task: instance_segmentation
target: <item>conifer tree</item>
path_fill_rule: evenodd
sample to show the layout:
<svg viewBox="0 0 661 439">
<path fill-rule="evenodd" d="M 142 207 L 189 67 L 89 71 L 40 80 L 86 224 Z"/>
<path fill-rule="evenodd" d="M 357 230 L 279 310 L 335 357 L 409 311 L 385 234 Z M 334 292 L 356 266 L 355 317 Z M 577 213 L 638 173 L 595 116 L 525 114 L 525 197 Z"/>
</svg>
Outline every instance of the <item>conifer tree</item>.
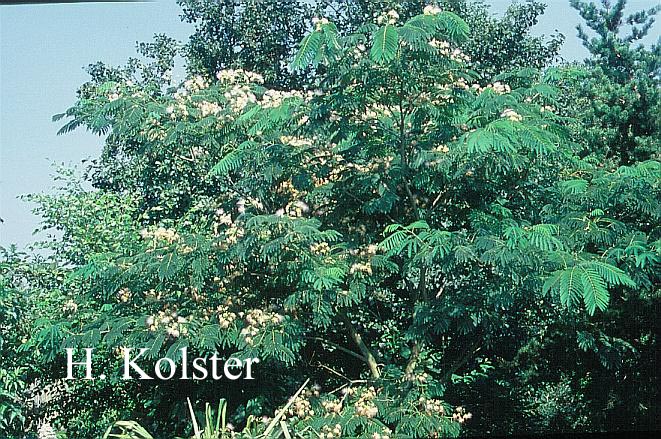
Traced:
<svg viewBox="0 0 661 439">
<path fill-rule="evenodd" d="M 647 48 L 639 43 L 650 31 L 661 5 L 626 15 L 626 0 L 601 0 L 600 4 L 578 0 L 572 0 L 571 5 L 580 13 L 589 31 L 579 24 L 578 35 L 591 56 L 587 63 L 590 68 L 583 80 L 583 86 L 578 89 L 578 106 L 584 109 L 581 121 L 583 127 L 578 134 L 593 151 L 606 158 L 611 159 L 617 164 L 627 164 L 652 158 L 658 159 L 661 148 L 661 96 L 660 92 L 661 78 L 661 39 Z"/>
</svg>

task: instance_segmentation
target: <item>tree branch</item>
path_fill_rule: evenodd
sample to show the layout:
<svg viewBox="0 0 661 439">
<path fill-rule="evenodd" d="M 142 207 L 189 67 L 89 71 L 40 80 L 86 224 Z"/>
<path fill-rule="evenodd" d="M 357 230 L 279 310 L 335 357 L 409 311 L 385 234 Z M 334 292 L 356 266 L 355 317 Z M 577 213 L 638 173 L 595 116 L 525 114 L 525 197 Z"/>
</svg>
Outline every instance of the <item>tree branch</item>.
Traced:
<svg viewBox="0 0 661 439">
<path fill-rule="evenodd" d="M 340 351 L 350 355 L 362 361 L 367 362 L 366 358 L 353 351 L 335 343 L 327 340 L 320 337 L 306 337 L 307 339 L 312 340 L 320 341 L 322 344 L 326 344 Z"/>
<path fill-rule="evenodd" d="M 478 335 L 475 341 L 466 348 L 461 354 L 449 367 L 449 368 L 442 377 L 440 381 L 443 382 L 449 380 L 456 371 L 463 366 L 464 366 L 476 349 L 478 348 L 482 341 L 482 336 Z"/>
<path fill-rule="evenodd" d="M 399 108 L 400 112 L 399 125 L 399 146 L 400 158 L 404 171 L 404 179 L 403 177 L 404 186 L 415 220 L 421 220 L 417 199 L 413 193 L 408 179 L 410 172 L 408 156 L 406 149 L 406 133 L 404 103 L 404 81 L 400 79 L 399 98 Z M 428 298 L 427 295 L 427 283 L 426 279 L 427 271 L 427 267 L 423 264 L 420 269 L 420 275 L 417 289 L 413 292 L 414 306 L 420 300 L 426 302 Z M 422 341 L 417 338 L 414 342 L 409 360 L 405 370 L 407 374 L 412 373 L 415 369 L 420 354 L 422 349 Z M 413 320 L 417 317 L 414 309 Z"/>
<path fill-rule="evenodd" d="M 380 377 L 380 373 L 376 359 L 368 347 L 363 340 L 361 335 L 356 330 L 348 316 L 341 312 L 340 315 L 347 328 L 352 339 L 355 343 L 364 357 L 363 359 L 367 364 L 373 379 L 377 379 Z"/>
</svg>

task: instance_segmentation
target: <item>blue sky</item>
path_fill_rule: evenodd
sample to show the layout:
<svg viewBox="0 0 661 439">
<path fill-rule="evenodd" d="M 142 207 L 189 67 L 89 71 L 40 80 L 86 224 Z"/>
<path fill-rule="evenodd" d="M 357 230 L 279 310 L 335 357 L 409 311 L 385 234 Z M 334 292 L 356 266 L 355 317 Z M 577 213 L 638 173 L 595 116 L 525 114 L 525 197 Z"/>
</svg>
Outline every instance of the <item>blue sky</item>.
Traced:
<svg viewBox="0 0 661 439">
<path fill-rule="evenodd" d="M 63 111 L 74 103 L 76 88 L 88 78 L 82 67 L 99 60 L 114 65 L 122 64 L 135 53 L 135 42 L 150 40 L 154 33 L 164 33 L 184 41 L 191 31 L 191 26 L 179 20 L 180 9 L 173 0 L 161 0 L 147 3 L 107 3 L 0 6 L 0 216 L 4 221 L 0 226 L 0 247 L 15 243 L 21 248 L 34 240 L 32 234 L 40 219 L 31 213 L 32 206 L 16 198 L 21 194 L 48 192 L 53 185 L 53 164 L 80 165 L 81 160 L 99 155 L 103 140 L 82 130 L 62 136 L 55 135 L 61 124 L 51 122 L 52 115 Z M 567 60 L 583 59 L 587 54 L 576 37 L 575 25 L 580 21 L 577 13 L 569 7 L 569 0 L 547 0 L 548 8 L 534 32 L 549 35 L 556 29 L 565 34 L 567 40 L 561 53 Z M 629 0 L 629 9 L 635 10 L 659 4 L 657 0 Z M 501 12 L 510 4 L 511 0 L 495 0 L 490 2 L 494 11 Z M 645 42 L 656 41 L 659 35 L 658 24 Z"/>
</svg>

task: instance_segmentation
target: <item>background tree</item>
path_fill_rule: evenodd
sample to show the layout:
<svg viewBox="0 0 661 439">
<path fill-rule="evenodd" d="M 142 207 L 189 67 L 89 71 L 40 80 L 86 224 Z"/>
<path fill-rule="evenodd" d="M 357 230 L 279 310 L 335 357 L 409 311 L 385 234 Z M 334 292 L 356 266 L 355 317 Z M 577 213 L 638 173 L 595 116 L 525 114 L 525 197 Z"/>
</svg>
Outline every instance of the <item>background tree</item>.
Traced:
<svg viewBox="0 0 661 439">
<path fill-rule="evenodd" d="M 302 38 L 312 16 L 312 6 L 307 2 L 296 0 L 237 1 L 233 0 L 210 1 L 206 0 L 179 0 L 178 4 L 182 7 L 182 20 L 194 24 L 195 29 L 184 49 L 189 72 L 212 78 L 219 70 L 240 67 L 263 74 L 267 85 L 278 88 L 295 86 L 300 83 L 301 77 L 289 73 L 287 69 L 288 60 L 293 56 L 297 44 Z"/>
<path fill-rule="evenodd" d="M 602 0 L 600 6 L 590 2 L 572 0 L 571 5 L 578 10 L 593 35 L 588 34 L 582 26 L 578 26 L 578 36 L 592 56 L 586 62 L 587 71 L 582 80 L 573 83 L 579 86 L 571 94 L 576 97 L 579 107 L 589 110 L 582 113 L 581 128 L 577 135 L 593 147 L 587 152 L 599 154 L 600 158 L 612 159 L 616 164 L 627 164 L 652 158 L 658 159 L 661 148 L 659 137 L 661 119 L 659 86 L 661 62 L 661 41 L 648 48 L 639 43 L 649 32 L 654 22 L 654 18 L 661 5 L 625 16 L 626 0 L 619 0 L 613 3 L 608 0 Z"/>
<path fill-rule="evenodd" d="M 385 10 L 395 10 L 403 21 L 413 17 L 427 4 L 421 0 L 404 2 L 389 0 L 380 1 L 352 0 L 347 1 L 317 0 L 312 2 L 294 1 L 243 1 L 183 0 L 179 2 L 183 9 L 182 19 L 197 26 L 185 47 L 190 73 L 212 76 L 220 69 L 240 66 L 263 75 L 267 86 L 301 88 L 314 83 L 315 77 L 309 72 L 303 71 L 293 74 L 286 68 L 305 32 L 309 30 L 310 21 L 314 15 L 327 17 L 337 24 L 340 31 L 346 33 L 355 32 L 364 22 L 372 20 Z M 556 59 L 563 37 L 556 33 L 548 41 L 531 35 L 531 29 L 545 9 L 544 3 L 535 1 L 511 5 L 501 19 L 494 17 L 489 10 L 489 6 L 481 2 L 446 0 L 438 4 L 445 9 L 456 13 L 470 25 L 471 37 L 460 46 L 474 61 L 475 70 L 480 72 L 486 84 L 493 76 L 513 68 L 526 67 L 543 68 Z"/>
</svg>

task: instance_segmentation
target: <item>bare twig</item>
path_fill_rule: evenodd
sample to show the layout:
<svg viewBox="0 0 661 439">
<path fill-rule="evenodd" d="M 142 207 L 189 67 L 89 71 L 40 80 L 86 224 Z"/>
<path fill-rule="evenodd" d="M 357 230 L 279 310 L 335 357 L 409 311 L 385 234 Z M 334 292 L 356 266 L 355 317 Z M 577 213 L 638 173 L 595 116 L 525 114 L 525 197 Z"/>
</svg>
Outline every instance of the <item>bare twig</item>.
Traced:
<svg viewBox="0 0 661 439">
<path fill-rule="evenodd" d="M 286 405 L 280 410 L 278 412 L 274 418 L 269 424 L 262 436 L 262 437 L 267 438 L 284 415 L 287 410 L 293 403 L 298 396 L 303 390 L 307 385 L 311 379 L 308 378 L 292 397 L 291 397 Z"/>
</svg>

